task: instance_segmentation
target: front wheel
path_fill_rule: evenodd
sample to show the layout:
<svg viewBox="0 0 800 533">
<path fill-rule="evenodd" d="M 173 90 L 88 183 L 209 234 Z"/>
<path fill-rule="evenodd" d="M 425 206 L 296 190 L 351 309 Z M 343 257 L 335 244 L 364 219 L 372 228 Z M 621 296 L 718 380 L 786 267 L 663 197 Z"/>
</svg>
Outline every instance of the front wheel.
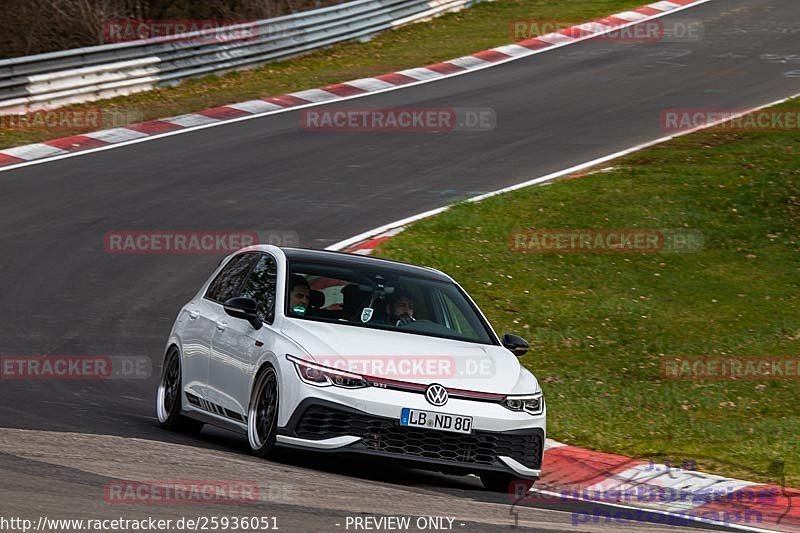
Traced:
<svg viewBox="0 0 800 533">
<path fill-rule="evenodd" d="M 172 347 L 168 352 L 165 359 L 160 382 L 157 393 L 157 414 L 160 426 L 165 429 L 193 433 L 199 433 L 204 424 L 200 422 L 186 417 L 181 414 L 182 380 L 180 355 L 176 347 Z"/>
<path fill-rule="evenodd" d="M 257 377 L 248 413 L 248 438 L 251 451 L 254 455 L 264 458 L 272 455 L 275 451 L 279 398 L 277 375 L 275 369 L 271 366 L 267 366 Z"/>
</svg>

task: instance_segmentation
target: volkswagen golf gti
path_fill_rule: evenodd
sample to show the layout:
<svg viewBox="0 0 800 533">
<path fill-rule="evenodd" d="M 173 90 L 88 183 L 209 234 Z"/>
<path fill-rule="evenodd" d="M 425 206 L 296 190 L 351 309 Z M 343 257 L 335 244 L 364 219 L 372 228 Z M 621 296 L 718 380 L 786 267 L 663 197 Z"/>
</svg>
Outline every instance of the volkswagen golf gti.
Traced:
<svg viewBox="0 0 800 533">
<path fill-rule="evenodd" d="M 529 348 L 524 339 L 509 333 L 500 339 L 470 296 L 449 276 L 437 270 L 366 256 L 334 252 L 256 245 L 228 255 L 191 300 L 180 311 L 168 339 L 157 395 L 157 416 L 162 428 L 197 432 L 207 423 L 244 434 L 254 455 L 267 458 L 282 446 L 325 453 L 355 453 L 405 461 L 411 466 L 449 473 L 478 475 L 488 490 L 506 490 L 513 479 L 534 480 L 539 478 L 545 439 L 546 404 L 537 378 L 517 361 Z"/>
</svg>

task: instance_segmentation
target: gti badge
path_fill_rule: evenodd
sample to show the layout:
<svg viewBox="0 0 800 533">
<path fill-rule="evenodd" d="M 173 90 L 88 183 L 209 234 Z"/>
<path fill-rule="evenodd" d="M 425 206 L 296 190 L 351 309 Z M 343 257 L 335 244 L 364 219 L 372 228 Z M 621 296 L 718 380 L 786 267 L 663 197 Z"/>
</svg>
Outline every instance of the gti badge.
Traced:
<svg viewBox="0 0 800 533">
<path fill-rule="evenodd" d="M 428 402 L 435 406 L 442 406 L 446 404 L 448 400 L 448 394 L 446 389 L 442 385 L 436 384 L 431 384 L 426 390 L 425 395 Z"/>
</svg>

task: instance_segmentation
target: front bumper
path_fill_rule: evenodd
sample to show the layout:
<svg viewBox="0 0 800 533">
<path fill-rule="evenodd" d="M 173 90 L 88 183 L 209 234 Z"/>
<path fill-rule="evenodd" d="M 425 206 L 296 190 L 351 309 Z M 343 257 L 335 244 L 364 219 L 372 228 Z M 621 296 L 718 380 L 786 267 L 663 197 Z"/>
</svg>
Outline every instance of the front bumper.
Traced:
<svg viewBox="0 0 800 533">
<path fill-rule="evenodd" d="M 473 430 L 472 434 L 464 434 L 412 427 L 400 426 L 399 418 L 383 417 L 330 401 L 317 398 L 307 398 L 298 405 L 286 426 L 278 430 L 277 443 L 284 446 L 330 451 L 363 454 L 399 460 L 423 468 L 455 473 L 501 472 L 525 479 L 538 479 L 544 447 L 544 432 L 540 427 L 502 431 Z"/>
</svg>

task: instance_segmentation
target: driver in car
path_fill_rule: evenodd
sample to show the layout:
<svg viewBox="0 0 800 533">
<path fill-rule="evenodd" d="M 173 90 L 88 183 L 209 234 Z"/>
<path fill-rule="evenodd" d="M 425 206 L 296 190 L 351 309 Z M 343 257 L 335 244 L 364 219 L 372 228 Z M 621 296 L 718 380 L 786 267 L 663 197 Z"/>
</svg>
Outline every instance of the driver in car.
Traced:
<svg viewBox="0 0 800 533">
<path fill-rule="evenodd" d="M 386 307 L 387 315 L 387 323 L 394 326 L 399 327 L 404 326 L 416 320 L 414 317 L 414 301 L 412 296 L 406 291 L 398 291 L 391 295 Z"/>
</svg>

